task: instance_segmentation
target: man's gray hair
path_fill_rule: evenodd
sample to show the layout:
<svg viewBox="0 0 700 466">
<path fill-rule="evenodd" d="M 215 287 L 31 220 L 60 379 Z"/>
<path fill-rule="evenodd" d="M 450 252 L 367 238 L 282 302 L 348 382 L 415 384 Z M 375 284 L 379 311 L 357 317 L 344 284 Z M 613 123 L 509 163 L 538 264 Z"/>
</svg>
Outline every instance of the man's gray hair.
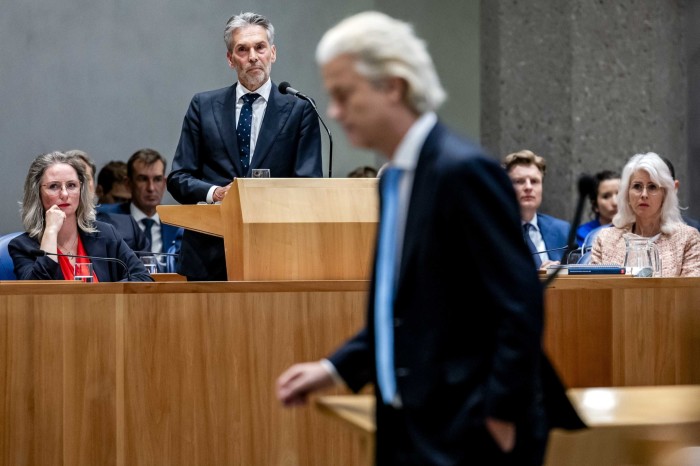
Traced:
<svg viewBox="0 0 700 466">
<path fill-rule="evenodd" d="M 357 59 L 357 72 L 378 85 L 383 78 L 396 77 L 404 79 L 407 84 L 407 104 L 419 114 L 436 110 L 444 102 L 446 94 L 441 84 L 425 42 L 416 36 L 411 25 L 378 12 L 370 11 L 352 16 L 342 21 L 324 34 L 316 49 L 316 60 L 321 67 L 340 55 L 349 54 Z"/>
<path fill-rule="evenodd" d="M 224 34 L 224 39 L 228 50 L 231 51 L 231 38 L 236 29 L 252 26 L 261 26 L 266 30 L 269 44 L 272 45 L 274 42 L 274 27 L 268 19 L 261 15 L 251 12 L 245 12 L 238 15 L 231 16 L 227 21 Z"/>
</svg>

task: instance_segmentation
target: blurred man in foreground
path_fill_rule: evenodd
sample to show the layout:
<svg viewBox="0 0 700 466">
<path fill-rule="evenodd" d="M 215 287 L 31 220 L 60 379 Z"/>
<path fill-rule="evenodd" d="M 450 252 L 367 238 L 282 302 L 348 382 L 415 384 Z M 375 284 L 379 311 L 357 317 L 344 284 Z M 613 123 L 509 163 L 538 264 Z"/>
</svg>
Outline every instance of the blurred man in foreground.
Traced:
<svg viewBox="0 0 700 466">
<path fill-rule="evenodd" d="M 285 406 L 303 404 L 311 392 L 328 387 L 341 380 L 354 391 L 373 381 L 377 397 L 377 465 L 536 465 L 542 462 L 549 426 L 543 404 L 541 339 L 543 312 L 542 288 L 520 231 L 519 209 L 509 178 L 495 161 L 485 156 L 481 148 L 459 137 L 439 122 L 435 113 L 445 95 L 426 47 L 409 25 L 377 12 L 367 12 L 350 17 L 326 33 L 315 51 L 330 98 L 329 114 L 341 124 L 353 145 L 378 151 L 390 160 L 380 179 L 381 215 L 366 327 L 326 360 L 293 365 L 278 378 L 277 396 Z"/>
</svg>

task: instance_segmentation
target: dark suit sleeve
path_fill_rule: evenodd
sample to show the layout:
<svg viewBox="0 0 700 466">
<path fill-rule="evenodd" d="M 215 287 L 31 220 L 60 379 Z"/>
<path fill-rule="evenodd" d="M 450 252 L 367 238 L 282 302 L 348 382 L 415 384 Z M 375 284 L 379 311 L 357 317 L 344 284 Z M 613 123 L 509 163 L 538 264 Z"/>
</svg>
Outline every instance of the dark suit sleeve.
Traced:
<svg viewBox="0 0 700 466">
<path fill-rule="evenodd" d="M 516 421 L 533 395 L 532 377 L 538 373 L 541 354 L 541 337 L 543 326 L 543 292 L 520 232 L 518 207 L 510 180 L 499 165 L 484 158 L 476 158 L 468 165 L 460 164 L 445 171 L 446 182 L 441 184 L 447 190 L 439 197 L 444 200 L 440 204 L 444 214 L 453 217 L 455 231 L 465 239 L 469 257 L 473 258 L 475 263 L 462 265 L 479 269 L 470 288 L 479 291 L 481 308 L 494 323 L 495 340 L 491 357 L 490 368 L 484 387 L 485 415 L 508 421 Z M 452 200 L 449 206 L 447 200 Z"/>
<path fill-rule="evenodd" d="M 334 366 L 343 380 L 350 389 L 355 392 L 359 391 L 368 383 L 372 380 L 372 369 L 374 366 L 372 347 L 369 336 L 369 331 L 365 328 L 359 332 L 351 339 L 345 343 L 332 355 L 328 359 Z"/>
<path fill-rule="evenodd" d="M 9 253 L 13 261 L 15 274 L 18 280 L 63 280 L 64 278 L 58 263 L 49 257 L 45 256 L 36 257 L 30 252 L 39 250 L 40 246 L 38 242 L 25 233 L 18 236 L 11 241 L 8 246 Z"/>
<path fill-rule="evenodd" d="M 204 154 L 202 150 L 200 140 L 202 136 L 202 124 L 200 108 L 200 95 L 196 94 L 192 99 L 184 119 L 179 142 L 176 151 L 171 171 L 167 181 L 168 190 L 176 201 L 182 204 L 193 204 L 206 201 L 207 194 L 213 184 L 202 180 L 202 163 L 201 158 Z"/>
<path fill-rule="evenodd" d="M 126 267 L 128 271 L 120 264 L 116 262 L 96 259 L 92 261 L 95 273 L 99 281 L 104 282 L 129 281 L 154 281 L 140 260 L 124 241 L 116 230 L 111 224 L 100 222 L 95 222 L 98 233 L 80 234 L 84 247 L 88 255 L 98 257 L 114 258 L 120 260 Z"/>
</svg>

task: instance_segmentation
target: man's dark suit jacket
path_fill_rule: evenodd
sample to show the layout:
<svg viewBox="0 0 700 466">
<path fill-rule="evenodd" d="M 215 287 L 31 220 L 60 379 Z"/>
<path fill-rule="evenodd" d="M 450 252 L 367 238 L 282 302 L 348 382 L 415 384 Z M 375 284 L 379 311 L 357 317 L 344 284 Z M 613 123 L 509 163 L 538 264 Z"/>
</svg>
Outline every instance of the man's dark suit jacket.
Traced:
<svg viewBox="0 0 700 466">
<path fill-rule="evenodd" d="M 143 232 L 135 221 L 131 215 L 126 215 L 119 213 L 111 213 L 102 211 L 98 209 L 96 212 L 96 220 L 113 225 L 124 241 L 132 250 L 137 251 L 147 250 L 150 246 Z"/>
<path fill-rule="evenodd" d="M 236 105 L 236 84 L 230 87 L 197 94 L 193 97 L 183 123 L 182 131 L 167 184 L 169 192 L 180 204 L 193 204 L 206 201 L 207 194 L 213 185 L 227 186 L 235 177 L 249 177 L 249 172 L 243 170 L 240 160 L 236 135 L 235 109 Z M 250 169 L 269 168 L 271 177 L 322 177 L 321 143 L 318 119 L 310 104 L 296 97 L 279 93 L 276 85 L 272 82 L 272 88 L 252 158 Z M 207 235 L 185 230 L 182 245 L 178 273 L 196 280 L 227 280 L 223 240 Z"/>
<path fill-rule="evenodd" d="M 568 241 L 568 237 L 571 226 L 567 221 L 550 216 L 545 214 L 537 213 L 537 220 L 539 228 L 545 244 L 545 249 L 548 250 L 548 255 L 551 260 L 562 261 L 563 255 Z"/>
<path fill-rule="evenodd" d="M 121 260 L 127 267 L 128 273 L 121 264 L 116 262 L 96 259 L 92 260 L 94 272 L 100 282 L 133 281 L 154 281 L 141 262 L 123 240 L 111 224 L 96 221 L 95 226 L 98 231 L 94 233 L 86 233 L 79 229 L 79 235 L 87 255 L 98 257 L 113 258 Z M 12 240 L 9 244 L 8 249 L 14 263 L 14 270 L 18 280 L 65 280 L 58 262 L 47 256 L 37 257 L 31 253 L 40 249 L 40 243 L 25 232 Z"/>
<path fill-rule="evenodd" d="M 121 217 L 125 215 L 129 217 L 144 239 L 143 246 L 137 249 L 131 248 L 135 251 L 145 251 L 150 250 L 150 244 L 147 244 L 147 241 L 143 232 L 138 224 L 131 215 L 130 203 L 119 203 L 117 204 L 103 204 L 98 208 L 100 212 L 110 214 L 116 217 Z M 168 248 L 173 244 L 178 233 L 179 228 L 169 224 L 161 223 L 162 252 L 167 252 Z"/>
<path fill-rule="evenodd" d="M 395 362 L 398 390 L 402 402 L 401 417 L 416 450 L 415 464 L 428 465 L 492 464 L 479 461 L 484 449 L 495 448 L 484 426 L 486 416 L 514 422 L 517 427 L 516 464 L 537 464 L 541 462 L 549 426 L 543 402 L 543 376 L 541 342 L 543 323 L 543 291 L 521 233 L 519 209 L 510 179 L 496 161 L 483 156 L 479 148 L 456 136 L 439 123 L 431 131 L 420 153 L 411 194 L 394 308 Z M 376 380 L 374 348 L 374 280 L 370 292 L 367 326 L 329 358 L 350 388 L 355 391 Z M 393 429 L 387 407 L 377 397 L 377 446 L 378 464 L 392 464 L 384 461 L 394 453 L 386 450 L 384 439 Z M 565 399 L 564 387 L 555 384 L 557 403 Z M 564 407 L 580 422 L 566 400 Z"/>
</svg>

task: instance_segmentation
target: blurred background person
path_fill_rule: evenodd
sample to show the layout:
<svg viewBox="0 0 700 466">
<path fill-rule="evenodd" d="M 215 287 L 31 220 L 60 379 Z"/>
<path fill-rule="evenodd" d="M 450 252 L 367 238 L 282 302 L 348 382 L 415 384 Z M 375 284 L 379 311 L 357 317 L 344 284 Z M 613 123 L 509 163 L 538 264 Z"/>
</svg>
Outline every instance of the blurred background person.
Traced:
<svg viewBox="0 0 700 466">
<path fill-rule="evenodd" d="M 596 187 L 590 195 L 589 199 L 594 219 L 579 226 L 576 233 L 576 240 L 579 246 L 582 246 L 588 234 L 593 230 L 602 226 L 611 224 L 613 218 L 617 211 L 617 198 L 620 182 L 620 177 L 619 173 L 609 170 L 603 170 L 595 174 Z"/>
<path fill-rule="evenodd" d="M 230 17 L 225 25 L 224 36 L 229 67 L 236 72 L 237 82 L 229 87 L 197 94 L 193 97 L 183 122 L 182 130 L 167 183 L 168 189 L 174 199 L 182 204 L 211 203 L 222 201 L 236 177 L 248 177 L 251 169 L 270 169 L 270 177 L 322 177 L 321 141 L 318 118 L 310 103 L 293 96 L 282 94 L 270 78 L 272 64 L 276 61 L 276 47 L 274 43 L 274 27 L 268 19 L 256 13 L 248 12 Z M 187 230 L 183 236 L 178 272 L 192 280 L 227 280 L 227 275 L 223 239 Z"/>
<path fill-rule="evenodd" d="M 127 268 L 116 262 L 103 260 L 93 260 L 93 280 L 105 282 L 116 281 L 153 281 L 141 262 L 121 238 L 112 225 L 95 220 L 94 199 L 88 185 L 83 164 L 77 157 L 68 156 L 61 152 L 52 152 L 37 157 L 31 164 L 25 182 L 21 213 L 26 232 L 13 239 L 7 247 L 13 260 L 17 280 L 73 280 L 75 263 L 91 262 L 90 259 L 61 256 L 56 255 L 85 255 L 119 259 Z M 38 250 L 54 255 L 37 255 Z"/>
<path fill-rule="evenodd" d="M 130 193 L 131 201 L 117 204 L 102 205 L 97 209 L 104 212 L 130 215 L 137 223 L 144 234 L 149 244 L 148 250 L 156 254 L 159 264 L 159 270 L 173 272 L 175 270 L 166 270 L 166 257 L 160 253 L 166 253 L 176 242 L 176 238 L 181 237 L 182 233 L 178 227 L 162 223 L 156 208 L 161 203 L 166 187 L 166 181 L 165 174 L 167 161 L 158 151 L 148 148 L 142 148 L 131 155 L 127 162 L 127 183 Z"/>
<path fill-rule="evenodd" d="M 668 166 L 659 155 L 651 152 L 632 156 L 622 171 L 620 190 L 618 196 L 618 212 L 613 219 L 613 227 L 602 229 L 597 235 L 592 248 L 590 264 L 615 264 L 624 265 L 626 250 L 626 238 L 641 238 L 653 242 L 658 250 L 661 261 L 661 273 L 663 277 L 700 276 L 700 232 L 683 221 L 679 207 L 675 181 Z"/>
<path fill-rule="evenodd" d="M 115 227 L 126 244 L 134 251 L 142 251 L 149 250 L 150 246 L 144 233 L 134 219 L 129 215 L 103 212 L 98 207 L 96 211 L 96 220 L 111 224 Z M 90 156 L 85 151 L 73 149 L 65 152 L 67 156 L 74 157 L 78 157 L 83 163 L 85 170 L 85 175 L 90 192 L 92 193 L 96 203 L 97 199 L 95 192 L 94 176 L 96 167 Z"/>
<path fill-rule="evenodd" d="M 373 167 L 369 166 L 360 166 L 348 173 L 347 177 L 352 178 L 373 178 L 377 177 L 378 170 Z"/>
<path fill-rule="evenodd" d="M 528 149 L 506 155 L 503 161 L 503 165 L 512 182 L 520 208 L 520 212 L 523 231 L 523 237 L 529 248 L 536 267 L 543 269 L 561 262 L 566 249 L 570 227 L 569 222 L 538 212 L 543 200 L 543 184 L 546 171 L 546 160 Z"/>
<path fill-rule="evenodd" d="M 665 157 L 661 157 L 664 161 L 668 167 L 674 180 L 676 190 L 677 192 L 680 186 L 680 181 L 676 177 L 675 169 L 672 163 L 669 159 Z M 682 217 L 685 223 L 699 230 L 700 230 L 700 221 L 697 220 L 688 216 L 682 211 Z M 687 207 L 682 208 L 686 209 Z"/>
<path fill-rule="evenodd" d="M 131 194 L 127 182 L 127 167 L 125 162 L 121 161 L 110 161 L 102 167 L 97 176 L 97 185 L 95 189 L 98 199 L 98 204 L 108 204 L 128 202 L 131 198 Z"/>
</svg>

